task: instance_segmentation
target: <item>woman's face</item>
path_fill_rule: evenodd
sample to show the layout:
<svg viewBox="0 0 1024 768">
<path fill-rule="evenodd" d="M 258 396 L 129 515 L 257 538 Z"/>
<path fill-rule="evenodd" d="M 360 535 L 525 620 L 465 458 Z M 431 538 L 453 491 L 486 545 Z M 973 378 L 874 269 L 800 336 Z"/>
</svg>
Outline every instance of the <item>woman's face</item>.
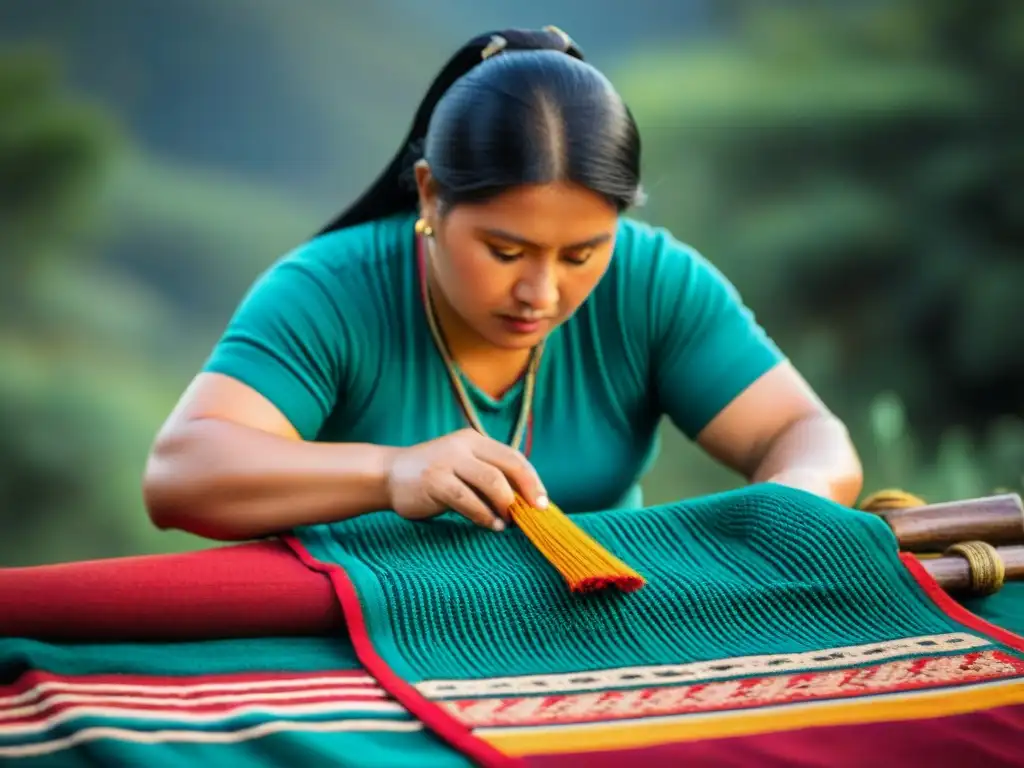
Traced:
<svg viewBox="0 0 1024 768">
<path fill-rule="evenodd" d="M 522 349 L 535 346 L 559 324 L 568 319 L 590 294 L 610 265 L 619 213 L 609 202 L 587 189 L 564 183 L 517 187 L 485 203 L 457 205 L 439 218 L 428 168 L 422 164 L 416 167 L 423 217 L 435 231 L 428 253 L 434 283 L 455 315 L 474 333 L 497 348 Z"/>
</svg>

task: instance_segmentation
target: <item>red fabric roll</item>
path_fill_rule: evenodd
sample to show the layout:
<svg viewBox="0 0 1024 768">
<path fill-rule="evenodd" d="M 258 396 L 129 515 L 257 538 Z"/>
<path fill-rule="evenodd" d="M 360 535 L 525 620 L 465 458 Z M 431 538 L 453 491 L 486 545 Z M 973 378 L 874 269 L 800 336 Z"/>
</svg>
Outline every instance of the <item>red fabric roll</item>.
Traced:
<svg viewBox="0 0 1024 768">
<path fill-rule="evenodd" d="M 180 554 L 126 557 L 22 568 L 0 569 L 0 636 L 62 641 L 172 641 L 246 637 L 327 634 L 343 627 L 343 620 L 329 578 L 304 566 L 281 540 L 267 540 Z"/>
</svg>

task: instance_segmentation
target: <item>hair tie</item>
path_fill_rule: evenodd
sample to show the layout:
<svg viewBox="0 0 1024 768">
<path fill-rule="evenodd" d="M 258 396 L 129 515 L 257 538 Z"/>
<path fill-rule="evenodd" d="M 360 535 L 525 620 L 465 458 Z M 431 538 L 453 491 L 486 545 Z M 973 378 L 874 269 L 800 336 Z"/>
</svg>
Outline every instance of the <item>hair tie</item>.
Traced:
<svg viewBox="0 0 1024 768">
<path fill-rule="evenodd" d="M 565 31 L 554 25 L 546 25 L 542 31 L 555 36 L 559 39 L 562 45 L 562 52 L 577 58 L 582 58 L 581 54 L 570 36 Z M 509 40 L 502 34 L 492 34 L 488 43 L 482 48 L 480 56 L 481 60 L 485 60 L 504 51 L 509 48 Z M 518 49 L 523 47 L 522 41 L 517 41 L 514 47 Z M 527 50 L 533 46 L 527 46 Z"/>
<path fill-rule="evenodd" d="M 481 59 L 485 60 L 503 50 L 507 47 L 508 43 L 507 39 L 500 35 L 496 34 L 491 36 L 490 41 L 486 47 L 481 51 Z"/>
<path fill-rule="evenodd" d="M 546 25 L 543 29 L 556 35 L 561 38 L 565 47 L 565 51 L 568 52 L 574 45 L 572 38 L 563 30 L 556 26 L 552 25 Z"/>
</svg>

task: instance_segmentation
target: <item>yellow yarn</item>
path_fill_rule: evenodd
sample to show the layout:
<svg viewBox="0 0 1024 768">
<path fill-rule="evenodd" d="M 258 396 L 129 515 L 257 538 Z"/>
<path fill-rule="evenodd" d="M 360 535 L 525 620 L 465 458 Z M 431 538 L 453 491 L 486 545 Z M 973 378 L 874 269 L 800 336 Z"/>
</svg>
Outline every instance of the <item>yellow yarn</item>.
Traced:
<svg viewBox="0 0 1024 768">
<path fill-rule="evenodd" d="M 626 592 L 636 591 L 646 583 L 642 576 L 608 551 L 576 525 L 568 516 L 552 503 L 544 511 L 534 508 L 518 495 L 510 510 L 513 520 L 537 549 L 561 574 L 573 592 L 589 592 L 612 586 Z"/>
</svg>

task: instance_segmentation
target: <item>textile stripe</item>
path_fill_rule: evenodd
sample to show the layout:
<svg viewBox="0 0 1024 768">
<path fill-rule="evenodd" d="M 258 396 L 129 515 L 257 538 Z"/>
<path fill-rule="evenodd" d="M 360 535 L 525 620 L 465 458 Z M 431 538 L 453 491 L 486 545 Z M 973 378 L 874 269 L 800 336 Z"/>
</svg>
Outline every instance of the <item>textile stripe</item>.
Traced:
<svg viewBox="0 0 1024 768">
<path fill-rule="evenodd" d="M 187 682 L 197 678 L 178 678 L 126 676 L 61 676 L 37 672 L 23 674 L 15 684 L 0 687 L 0 716 L 3 708 L 14 707 L 53 692 L 73 692 L 85 694 L 119 694 L 145 696 L 150 695 L 183 698 L 206 694 L 284 690 L 344 687 L 359 687 L 359 691 L 384 693 L 370 676 L 360 674 L 348 675 L 291 676 L 271 679 L 259 678 L 243 681 L 234 676 L 229 681 L 196 683 Z"/>
<path fill-rule="evenodd" d="M 306 675 L 235 675 L 194 677 L 96 676 L 64 676 L 29 671 L 14 683 L 3 687 L 0 699 L 0 758 L 28 757 L 48 754 L 93 740 L 107 738 L 138 743 L 184 742 L 199 743 L 236 743 L 288 731 L 352 732 L 363 731 L 417 731 L 423 727 L 366 674 L 313 673 Z M 68 736 L 51 733 L 70 724 L 78 729 Z"/>
<path fill-rule="evenodd" d="M 678 686 L 564 695 L 462 700 L 445 703 L 446 708 L 471 727 L 522 726 L 632 719 L 728 710 L 745 710 L 795 702 L 874 696 L 914 690 L 954 686 L 993 680 L 1024 677 L 1024 661 L 999 651 L 925 659 L 908 659 L 876 666 L 821 672 L 809 672 Z"/>
<path fill-rule="evenodd" d="M 963 688 L 910 692 L 835 701 L 819 701 L 757 709 L 657 718 L 633 722 L 582 724 L 516 729 L 478 729 L 474 732 L 508 754 L 518 756 L 556 754 L 654 746 L 660 744 L 760 734 L 822 726 L 913 720 L 961 714 L 1024 703 L 1024 681 L 1012 680 L 979 684 Z"/>
<path fill-rule="evenodd" d="M 422 729 L 422 725 L 416 720 L 346 719 L 334 721 L 310 722 L 276 720 L 237 730 L 216 732 L 210 731 L 174 730 L 140 731 L 116 727 L 90 727 L 77 731 L 71 735 L 44 742 L 12 746 L 0 746 L 0 758 L 22 758 L 44 755 L 100 739 L 110 739 L 141 744 L 180 743 L 229 744 L 241 743 L 284 732 L 317 732 L 321 733 L 366 731 L 391 732 L 414 732 Z"/>
<path fill-rule="evenodd" d="M 261 702 L 224 706 L 217 708 L 204 708 L 200 711 L 184 711 L 180 708 L 139 708 L 116 702 L 103 705 L 95 702 L 91 705 L 55 703 L 50 714 L 43 716 L 35 715 L 0 723 L 0 738 L 10 737 L 46 731 L 71 720 L 86 717 L 129 718 L 135 720 L 172 721 L 199 726 L 255 714 L 281 717 L 294 716 L 317 716 L 335 713 L 355 712 L 359 713 L 402 714 L 405 710 L 395 702 L 373 702 L 335 697 L 320 701 L 306 701 L 296 700 L 283 705 Z"/>
</svg>

